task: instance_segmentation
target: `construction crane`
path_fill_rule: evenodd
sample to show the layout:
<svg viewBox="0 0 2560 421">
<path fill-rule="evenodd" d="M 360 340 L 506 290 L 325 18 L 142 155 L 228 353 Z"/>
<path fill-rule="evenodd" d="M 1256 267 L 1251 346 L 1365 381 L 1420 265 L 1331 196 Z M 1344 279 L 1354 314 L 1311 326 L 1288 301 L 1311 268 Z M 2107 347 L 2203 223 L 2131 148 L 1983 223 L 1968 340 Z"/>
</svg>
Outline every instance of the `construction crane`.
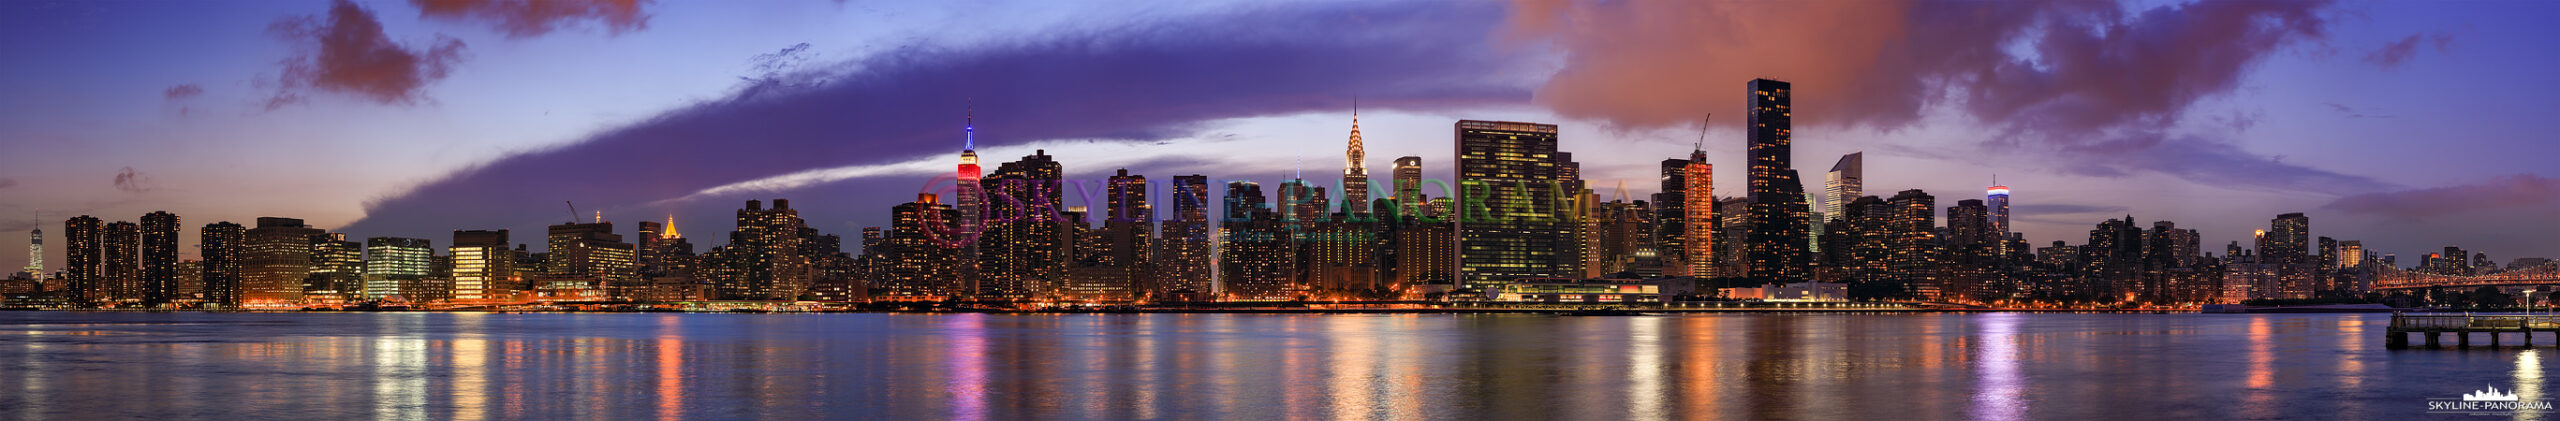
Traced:
<svg viewBox="0 0 2560 421">
<path fill-rule="evenodd" d="M 578 213 L 575 209 L 573 202 L 564 200 L 564 204 L 567 204 L 569 215 L 570 217 L 567 223 L 575 224 Z"/>
</svg>

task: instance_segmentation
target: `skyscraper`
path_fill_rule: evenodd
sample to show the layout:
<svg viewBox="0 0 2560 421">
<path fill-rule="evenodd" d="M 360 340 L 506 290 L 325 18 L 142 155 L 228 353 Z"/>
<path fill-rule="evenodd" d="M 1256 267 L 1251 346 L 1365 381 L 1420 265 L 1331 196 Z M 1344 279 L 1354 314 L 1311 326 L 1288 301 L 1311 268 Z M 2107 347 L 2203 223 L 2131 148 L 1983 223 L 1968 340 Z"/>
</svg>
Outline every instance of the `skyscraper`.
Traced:
<svg viewBox="0 0 2560 421">
<path fill-rule="evenodd" d="M 139 270 L 140 228 L 136 223 L 124 221 L 105 224 L 101 243 L 103 247 L 101 259 L 104 265 L 102 283 L 105 303 L 139 302 L 143 297 L 143 284 Z"/>
<path fill-rule="evenodd" d="M 1421 188 L 1423 170 L 1421 157 L 1415 156 L 1398 157 L 1394 162 L 1393 177 L 1397 205 L 1401 207 L 1398 214 L 1407 216 L 1418 215 L 1415 211 L 1427 203 Z"/>
<path fill-rule="evenodd" d="M 1212 227 L 1209 222 L 1207 181 L 1206 176 L 1196 174 L 1173 177 L 1170 202 L 1173 206 L 1171 219 L 1165 222 L 1158 247 L 1156 262 L 1158 293 L 1173 299 L 1191 299 L 1204 298 L 1215 294 L 1211 266 Z"/>
<path fill-rule="evenodd" d="M 1460 188 L 1458 210 L 1460 287 L 1469 288 L 1526 277 L 1574 276 L 1580 263 L 1578 253 L 1564 253 L 1581 245 L 1573 235 L 1580 219 L 1571 213 L 1572 203 L 1580 200 L 1581 188 L 1568 172 L 1569 161 L 1559 156 L 1556 126 L 1549 124 L 1465 120 L 1455 124 L 1456 162 Z"/>
<path fill-rule="evenodd" d="M 1683 237 L 1680 243 L 1683 250 L 1681 256 L 1716 256 L 1714 248 L 1719 222 L 1713 187 L 1712 164 L 1708 163 L 1702 149 L 1693 149 L 1693 153 L 1682 168 L 1683 195 L 1682 218 Z M 1717 262 L 1712 259 L 1687 259 L 1685 274 L 1696 277 L 1711 277 L 1720 275 Z"/>
<path fill-rule="evenodd" d="M 1356 218 L 1370 214 L 1370 191 L 1368 177 L 1365 167 L 1365 152 L 1362 135 L 1359 129 L 1357 111 L 1355 104 L 1346 154 L 1346 164 L 1341 187 L 1344 199 L 1341 205 L 1342 213 Z"/>
<path fill-rule="evenodd" d="M 1654 231 L 1652 237 L 1658 260 L 1665 266 L 1663 275 L 1676 276 L 1707 275 L 1690 273 L 1694 263 L 1713 265 L 1716 260 L 1712 255 L 1701 255 L 1693 256 L 1688 253 L 1689 222 L 1686 210 L 1689 202 L 1687 191 L 1690 159 L 1674 158 L 1660 161 L 1658 192 L 1652 196 Z M 1710 205 L 1715 200 L 1711 194 L 1702 194 Z"/>
<path fill-rule="evenodd" d="M 1987 189 L 1987 217 L 1990 231 L 2000 238 L 2007 238 L 2008 234 L 2012 232 L 2009 221 L 2010 207 L 2010 190 L 2008 186 L 1998 184 L 1995 179 L 1995 184 Z"/>
<path fill-rule="evenodd" d="M 145 306 L 156 306 L 169 303 L 187 293 L 178 289 L 178 238 L 180 230 L 180 217 L 165 211 L 155 211 L 142 217 L 140 228 L 140 244 L 141 300 Z"/>
<path fill-rule="evenodd" d="M 448 251 L 451 260 L 452 300 L 469 302 L 501 299 L 512 293 L 517 275 L 514 269 L 514 253 L 510 246 L 508 230 L 455 230 Z"/>
<path fill-rule="evenodd" d="M 986 204 L 987 232 L 981 236 L 977 265 L 980 293 L 993 298 L 1009 300 L 1028 300 L 1052 296 L 1059 292 L 1072 243 L 1061 215 L 1064 209 L 1060 184 L 1063 172 L 1062 166 L 1042 149 L 1017 161 L 1003 163 L 981 183 L 988 195 Z"/>
<path fill-rule="evenodd" d="M 1109 178 L 1106 188 L 1107 209 L 1100 233 L 1100 250 L 1094 250 L 1098 269 L 1086 273 L 1101 275 L 1108 279 L 1078 281 L 1099 284 L 1102 290 L 1125 291 L 1134 298 L 1157 289 L 1152 285 L 1153 271 L 1149 252 L 1154 241 L 1154 211 L 1148 196 L 1149 184 L 1144 176 L 1132 174 L 1124 168 Z"/>
<path fill-rule="evenodd" d="M 1259 185 L 1248 181 L 1233 181 L 1226 185 L 1224 217 L 1219 225 L 1223 244 L 1216 257 L 1221 293 L 1236 299 L 1280 299 L 1291 298 L 1303 290 L 1289 281 L 1296 272 L 1297 255 L 1290 232 L 1271 207 Z"/>
<path fill-rule="evenodd" d="M 39 227 L 30 231 L 29 263 L 24 270 L 30 274 L 37 280 L 42 281 L 45 277 L 45 256 L 44 239 L 39 219 L 38 223 Z"/>
<path fill-rule="evenodd" d="M 236 308 L 241 305 L 243 296 L 243 251 L 245 239 L 245 229 L 242 225 L 225 221 L 206 225 L 200 231 L 199 253 L 201 258 L 204 300 L 207 304 L 224 308 Z"/>
<path fill-rule="evenodd" d="M 955 177 L 954 204 L 955 219 L 943 221 L 957 229 L 946 233 L 932 233 L 945 242 L 958 245 L 957 253 L 961 262 L 951 276 L 955 276 L 958 286 L 969 293 L 960 295 L 974 294 L 979 288 L 979 262 L 987 207 L 986 189 L 979 164 L 979 158 L 974 150 L 974 109 L 968 112 L 964 121 L 964 145 Z"/>
<path fill-rule="evenodd" d="M 346 240 L 344 233 L 324 233 L 314 235 L 310 238 L 311 254 L 311 270 L 305 282 L 305 301 L 314 301 L 313 293 L 325 293 L 327 299 L 345 302 L 360 299 L 364 285 L 361 275 L 363 264 L 363 243 Z"/>
<path fill-rule="evenodd" d="M 312 236 L 322 234 L 322 230 L 306 226 L 301 219 L 274 217 L 259 217 L 254 228 L 247 230 L 242 251 L 243 285 L 243 305 L 282 305 L 298 303 L 303 300 L 305 281 L 312 268 Z"/>
<path fill-rule="evenodd" d="M 583 285 L 592 288 L 607 288 L 633 285 L 637 282 L 636 246 L 622 241 L 621 235 L 615 233 L 611 222 L 599 221 L 589 223 L 570 223 L 548 226 L 546 240 L 548 248 L 544 268 L 549 279 Z M 572 284 L 559 284 L 554 287 L 568 287 Z"/>
<path fill-rule="evenodd" d="M 919 194 L 918 200 L 894 206 L 892 226 L 880 245 L 881 275 L 873 293 L 878 298 L 892 300 L 933 300 L 965 298 L 971 294 L 958 276 L 961 267 L 970 264 L 961 259 L 960 243 L 952 241 L 938 241 L 953 229 L 955 222 L 961 215 L 949 205 L 941 204 L 932 193 Z"/>
<path fill-rule="evenodd" d="M 1939 299 L 1942 293 L 1937 271 L 1939 249 L 1934 237 L 1935 215 L 1934 197 L 1917 188 L 1900 192 L 1888 201 L 1890 215 L 1885 227 L 1888 239 L 1887 276 L 1911 296 L 1923 299 Z"/>
<path fill-rule="evenodd" d="M 1823 205 L 1823 214 L 1832 218 L 1840 217 L 1848 203 L 1856 200 L 1862 194 L 1863 165 L 1862 152 L 1853 152 L 1842 156 L 1826 174 Z"/>
<path fill-rule="evenodd" d="M 744 208 L 736 211 L 736 230 L 731 232 L 729 244 L 718 253 L 726 254 L 717 259 L 727 266 L 720 271 L 714 285 L 722 296 L 731 299 L 796 299 L 809 283 L 811 259 L 802 251 L 803 229 L 807 226 L 796 210 L 789 208 L 788 199 L 775 199 L 770 209 L 763 208 L 761 201 L 749 200 Z"/>
<path fill-rule="evenodd" d="M 2263 262 L 2277 264 L 2277 296 L 2281 298 L 2311 298 L 2315 284 L 2317 262 L 2312 262 L 2309 220 L 2304 213 L 2285 213 L 2270 221 L 2271 226 L 2266 241 L 2258 252 Z M 2455 260 L 2462 259 L 2460 255 L 2448 255 Z"/>
<path fill-rule="evenodd" d="M 431 293 L 421 294 L 417 291 L 410 291 L 404 285 L 414 288 L 428 275 L 433 253 L 430 241 L 426 239 L 390 237 L 373 237 L 366 240 L 365 268 L 363 273 L 364 285 L 360 298 L 366 300 L 380 300 L 397 295 L 412 301 L 421 301 L 424 295 L 441 295 Z"/>
<path fill-rule="evenodd" d="M 1788 83 L 1769 79 L 1756 79 L 1749 82 L 1748 146 L 1749 206 L 1751 226 L 1746 244 L 1750 277 L 1783 282 L 1804 279 L 1807 262 L 1808 227 L 1806 214 L 1808 210 L 1801 183 L 1791 165 L 1791 90 Z"/>
<path fill-rule="evenodd" d="M 74 306 L 93 306 L 99 299 L 104 266 L 100 260 L 103 256 L 103 221 L 91 216 L 83 215 L 66 220 L 65 232 L 67 245 L 65 274 L 68 279 L 65 301 Z"/>
</svg>

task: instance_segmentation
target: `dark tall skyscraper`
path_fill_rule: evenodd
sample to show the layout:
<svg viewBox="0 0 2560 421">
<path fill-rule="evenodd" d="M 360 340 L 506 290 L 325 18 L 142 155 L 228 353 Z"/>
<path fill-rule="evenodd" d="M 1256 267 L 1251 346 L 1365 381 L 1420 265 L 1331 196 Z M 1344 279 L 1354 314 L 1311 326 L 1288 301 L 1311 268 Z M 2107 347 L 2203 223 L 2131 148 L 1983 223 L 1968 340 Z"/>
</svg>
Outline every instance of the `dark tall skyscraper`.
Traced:
<svg viewBox="0 0 2560 421">
<path fill-rule="evenodd" d="M 241 305 L 243 294 L 243 260 L 242 256 L 245 239 L 245 229 L 242 225 L 225 221 L 206 225 L 200 231 L 199 253 L 201 257 L 204 301 L 208 304 L 226 308 L 236 308 Z"/>
<path fill-rule="evenodd" d="M 144 305 L 154 306 L 168 303 L 186 294 L 177 288 L 178 267 L 178 238 L 180 230 L 180 218 L 168 212 L 160 211 L 144 215 L 140 227 L 140 257 L 142 288 L 141 298 Z"/>
<path fill-rule="evenodd" d="M 1578 276 L 1579 258 L 1580 241 L 1574 235 L 1580 222 L 1572 210 L 1581 197 L 1581 185 L 1569 172 L 1570 161 L 1559 154 L 1556 126 L 1549 124 L 1465 120 L 1455 124 L 1457 174 L 1461 191 L 1458 195 L 1459 270 L 1463 288 L 1527 277 Z"/>
<path fill-rule="evenodd" d="M 103 301 L 107 303 L 139 302 L 143 294 L 139 260 L 140 232 L 139 225 L 132 222 L 118 221 L 105 225 L 101 242 L 103 246 L 101 259 L 104 266 L 102 284 L 104 295 Z"/>
<path fill-rule="evenodd" d="M 1652 197 L 1654 229 L 1653 236 L 1658 258 L 1666 267 L 1665 274 L 1674 276 L 1691 275 L 1689 269 L 1693 261 L 1710 266 L 1714 265 L 1715 260 L 1712 255 L 1690 256 L 1686 244 L 1690 232 L 1688 228 L 1689 220 L 1685 211 L 1689 202 L 1687 191 L 1690 160 L 1677 158 L 1660 161 L 1658 191 Z M 1710 205 L 1715 200 L 1711 194 L 1702 194 Z"/>
<path fill-rule="evenodd" d="M 1746 242 L 1750 277 L 1780 281 L 1801 280 L 1806 276 L 1808 237 L 1807 206 L 1801 182 L 1791 164 L 1791 88 L 1787 82 L 1756 78 L 1749 83 L 1748 158 L 1750 230 Z"/>
<path fill-rule="evenodd" d="M 1170 294 L 1167 298 L 1186 299 L 1204 298 L 1215 293 L 1211 267 L 1212 228 L 1209 217 L 1207 180 L 1204 175 L 1174 176 L 1171 187 L 1172 197 L 1168 199 L 1173 206 L 1171 219 L 1164 223 L 1155 261 L 1157 270 L 1156 280 L 1159 294 Z"/>
<path fill-rule="evenodd" d="M 1064 209 L 1060 185 L 1063 167 L 1042 149 L 1017 161 L 1003 163 L 981 182 L 986 194 L 986 234 L 980 237 L 979 258 L 976 263 L 980 294 L 999 299 L 1026 300 L 1053 296 L 1061 291 L 1064 272 L 1073 244 L 1061 215 Z"/>
</svg>

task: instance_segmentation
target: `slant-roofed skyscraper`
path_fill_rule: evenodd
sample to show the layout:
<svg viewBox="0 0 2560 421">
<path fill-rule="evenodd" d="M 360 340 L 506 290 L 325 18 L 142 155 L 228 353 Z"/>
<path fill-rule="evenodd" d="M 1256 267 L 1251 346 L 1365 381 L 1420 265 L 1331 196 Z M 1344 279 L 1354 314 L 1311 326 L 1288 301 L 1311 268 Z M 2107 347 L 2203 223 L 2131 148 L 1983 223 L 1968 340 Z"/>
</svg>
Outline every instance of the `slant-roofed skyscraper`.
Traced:
<svg viewBox="0 0 2560 421">
<path fill-rule="evenodd" d="M 1748 276 L 1767 280 L 1782 281 L 1804 279 L 1807 262 L 1808 235 L 1807 208 L 1801 182 L 1791 164 L 1791 88 L 1787 82 L 1765 79 L 1756 79 L 1749 82 L 1749 110 L 1747 122 L 1750 230 L 1746 240 Z"/>
<path fill-rule="evenodd" d="M 1862 195 L 1863 161 L 1861 152 L 1854 152 L 1842 156 L 1826 174 L 1823 203 L 1823 212 L 1826 217 L 1837 218 L 1844 214 L 1846 206 Z"/>
</svg>

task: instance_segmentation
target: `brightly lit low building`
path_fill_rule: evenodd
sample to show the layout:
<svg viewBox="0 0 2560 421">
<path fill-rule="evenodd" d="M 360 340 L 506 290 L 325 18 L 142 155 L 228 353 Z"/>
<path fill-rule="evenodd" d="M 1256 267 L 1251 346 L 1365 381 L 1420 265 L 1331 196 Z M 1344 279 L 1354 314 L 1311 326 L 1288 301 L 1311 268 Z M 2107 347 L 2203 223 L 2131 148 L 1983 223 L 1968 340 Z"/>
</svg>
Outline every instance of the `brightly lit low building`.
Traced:
<svg viewBox="0 0 2560 421">
<path fill-rule="evenodd" d="M 1754 300 L 1776 302 L 1848 302 L 1846 283 L 1808 282 L 1799 282 L 1783 284 L 1772 284 L 1756 287 L 1722 289 L 1725 298 L 1737 300 Z"/>
<path fill-rule="evenodd" d="M 1694 280 L 1689 278 L 1673 278 L 1642 280 L 1612 279 L 1523 278 L 1512 282 L 1491 286 L 1483 291 L 1482 299 L 1495 302 L 1539 303 L 1662 303 L 1681 295 L 1689 294 L 1695 291 Z"/>
</svg>

